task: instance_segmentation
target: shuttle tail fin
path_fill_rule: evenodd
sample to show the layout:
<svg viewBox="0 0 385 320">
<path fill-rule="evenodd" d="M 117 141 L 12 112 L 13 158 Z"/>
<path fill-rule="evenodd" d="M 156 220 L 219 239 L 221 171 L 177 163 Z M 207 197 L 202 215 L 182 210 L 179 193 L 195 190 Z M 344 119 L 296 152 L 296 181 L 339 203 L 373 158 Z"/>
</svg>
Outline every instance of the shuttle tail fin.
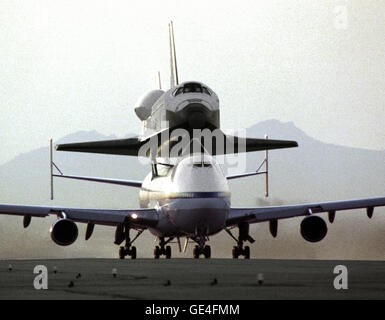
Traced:
<svg viewBox="0 0 385 320">
<path fill-rule="evenodd" d="M 172 88 L 179 84 L 178 75 L 175 44 L 174 35 L 173 23 L 171 20 L 169 23 L 169 32 L 170 52 L 170 70 L 171 68 L 170 84 L 171 88 Z"/>
</svg>

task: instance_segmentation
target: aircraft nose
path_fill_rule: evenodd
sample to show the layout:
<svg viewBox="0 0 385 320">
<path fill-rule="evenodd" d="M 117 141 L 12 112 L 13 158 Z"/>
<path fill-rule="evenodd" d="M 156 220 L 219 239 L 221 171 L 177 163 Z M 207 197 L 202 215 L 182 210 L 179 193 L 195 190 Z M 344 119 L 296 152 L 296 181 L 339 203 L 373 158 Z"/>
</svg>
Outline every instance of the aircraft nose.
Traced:
<svg viewBox="0 0 385 320">
<path fill-rule="evenodd" d="M 191 113 L 190 113 L 188 117 L 188 124 L 191 129 L 202 129 L 205 127 L 206 121 L 206 117 L 203 112 L 199 111 L 195 111 Z"/>
<path fill-rule="evenodd" d="M 200 103 L 191 103 L 185 108 L 186 112 L 187 119 L 188 125 L 190 129 L 202 129 L 206 127 L 206 122 L 207 124 L 209 110 L 207 107 Z"/>
</svg>

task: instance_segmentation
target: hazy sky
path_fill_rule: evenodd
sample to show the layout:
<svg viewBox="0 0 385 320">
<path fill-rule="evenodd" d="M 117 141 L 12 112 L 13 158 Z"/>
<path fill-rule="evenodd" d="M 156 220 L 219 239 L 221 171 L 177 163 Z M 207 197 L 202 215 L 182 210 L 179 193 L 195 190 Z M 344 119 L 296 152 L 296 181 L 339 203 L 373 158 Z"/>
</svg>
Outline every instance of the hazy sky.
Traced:
<svg viewBox="0 0 385 320">
<path fill-rule="evenodd" d="M 385 2 L 376 0 L 270 1 L 108 1 L 0 0 L 0 163 L 10 160 L 13 156 L 47 144 L 50 137 L 58 138 L 78 130 L 96 130 L 105 134 L 123 135 L 140 132 L 141 124 L 133 111 L 133 106 L 140 95 L 156 87 L 156 71 L 161 70 L 163 85 L 169 85 L 168 20 L 174 20 L 180 80 L 199 80 L 205 82 L 219 95 L 221 106 L 221 123 L 224 128 L 243 128 L 260 121 L 273 118 L 283 121 L 292 121 L 307 133 L 320 140 L 344 145 L 385 150 L 385 54 L 384 50 L 385 20 Z"/>
</svg>

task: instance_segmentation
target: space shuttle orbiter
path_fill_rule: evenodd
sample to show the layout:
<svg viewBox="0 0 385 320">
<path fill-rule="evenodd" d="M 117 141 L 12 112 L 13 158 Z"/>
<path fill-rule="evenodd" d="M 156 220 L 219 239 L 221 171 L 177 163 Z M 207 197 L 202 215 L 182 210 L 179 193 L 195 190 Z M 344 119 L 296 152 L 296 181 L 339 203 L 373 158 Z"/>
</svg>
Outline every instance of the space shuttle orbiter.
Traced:
<svg viewBox="0 0 385 320">
<path fill-rule="evenodd" d="M 225 135 L 220 129 L 220 116 L 219 99 L 215 92 L 205 84 L 197 81 L 188 81 L 179 83 L 176 57 L 173 23 L 169 22 L 171 82 L 169 89 L 165 91 L 161 89 L 152 90 L 139 99 L 134 109 L 136 114 L 143 124 L 143 131 L 141 136 L 131 138 L 102 141 L 62 144 L 56 146 L 57 151 L 68 151 L 138 156 L 142 156 L 139 151 L 151 139 L 158 138 L 157 151 L 161 150 L 161 146 L 168 143 L 163 137 L 165 132 L 170 133 L 176 129 L 183 129 L 190 134 L 194 130 L 207 130 L 219 132 L 225 141 L 231 140 L 234 147 L 229 148 L 214 149 L 210 152 L 214 155 L 233 153 L 296 147 L 299 145 L 294 141 L 249 138 Z M 146 156 L 150 156 L 147 152 Z"/>
</svg>

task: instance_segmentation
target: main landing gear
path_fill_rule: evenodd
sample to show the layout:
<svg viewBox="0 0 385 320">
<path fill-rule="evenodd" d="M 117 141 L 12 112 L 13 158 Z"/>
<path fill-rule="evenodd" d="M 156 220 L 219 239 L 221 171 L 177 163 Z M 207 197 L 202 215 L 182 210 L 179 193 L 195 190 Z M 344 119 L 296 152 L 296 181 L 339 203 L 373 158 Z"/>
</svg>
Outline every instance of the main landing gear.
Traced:
<svg viewBox="0 0 385 320">
<path fill-rule="evenodd" d="M 242 247 L 242 243 L 241 245 L 235 246 L 233 246 L 232 253 L 232 255 L 233 259 L 237 259 L 238 257 L 243 255 L 245 259 L 250 259 L 250 250 L 249 246 Z"/>
<path fill-rule="evenodd" d="M 121 246 L 119 249 L 119 259 L 125 259 L 126 256 L 130 256 L 132 260 L 133 259 L 136 259 L 136 248 L 135 246 L 129 247 L 125 246 Z"/>
<path fill-rule="evenodd" d="M 159 240 L 159 246 L 155 246 L 154 251 L 154 257 L 155 259 L 159 259 L 161 255 L 165 255 L 166 259 L 170 259 L 171 257 L 171 246 L 166 246 L 169 242 L 173 240 L 173 238 L 169 238 L 166 242 L 164 237 L 160 237 Z"/>
<path fill-rule="evenodd" d="M 239 259 L 237 258 L 244 255 L 244 259 L 250 259 L 250 247 L 248 246 L 243 247 L 243 243 L 246 241 L 250 241 L 248 242 L 253 243 L 256 241 L 249 235 L 249 224 L 247 223 L 241 223 L 237 225 L 239 229 L 239 235 L 237 240 L 236 236 L 235 238 L 229 229 L 225 229 L 228 234 L 237 242 L 237 245 L 233 247 L 232 251 L 232 255 L 233 259 Z"/>
<path fill-rule="evenodd" d="M 205 255 L 203 256 L 207 259 L 211 258 L 211 248 L 209 245 L 205 245 L 206 238 L 203 236 L 201 237 L 192 239 L 199 244 L 197 244 L 194 248 L 193 251 L 193 258 L 195 259 L 199 259 L 200 255 Z"/>
<path fill-rule="evenodd" d="M 115 239 L 114 243 L 118 245 L 120 245 L 124 240 L 125 242 L 125 246 L 120 246 L 119 251 L 119 259 L 125 259 L 126 255 L 131 257 L 131 259 L 136 259 L 137 253 L 136 247 L 132 246 L 133 242 L 137 239 L 144 230 L 139 230 L 137 234 L 132 241 L 130 238 L 130 230 L 129 226 L 124 224 L 121 224 L 117 226 L 115 234 Z"/>
</svg>

